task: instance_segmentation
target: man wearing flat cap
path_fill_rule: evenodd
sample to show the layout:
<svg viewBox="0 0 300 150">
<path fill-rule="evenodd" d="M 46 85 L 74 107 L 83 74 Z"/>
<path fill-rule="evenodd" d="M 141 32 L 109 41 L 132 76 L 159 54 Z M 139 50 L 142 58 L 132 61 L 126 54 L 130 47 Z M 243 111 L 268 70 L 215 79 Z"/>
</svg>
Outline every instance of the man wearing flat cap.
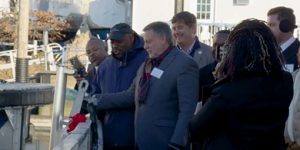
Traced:
<svg viewBox="0 0 300 150">
<path fill-rule="evenodd" d="M 143 47 L 144 43 L 143 39 L 127 24 L 123 23 L 120 23 L 113 26 L 110 31 L 109 37 L 111 41 L 112 49 L 112 55 L 107 58 L 101 64 L 97 73 L 97 77 L 93 84 L 95 92 L 94 94 L 99 94 L 114 93 L 118 92 L 123 91 L 129 88 L 134 78 L 139 67 L 145 60 L 147 56 L 147 53 Z M 104 110 L 104 114 L 100 118 L 103 123 L 103 130 L 104 150 L 130 150 L 134 149 L 134 107 L 127 107 L 129 108 L 112 109 Z"/>
</svg>

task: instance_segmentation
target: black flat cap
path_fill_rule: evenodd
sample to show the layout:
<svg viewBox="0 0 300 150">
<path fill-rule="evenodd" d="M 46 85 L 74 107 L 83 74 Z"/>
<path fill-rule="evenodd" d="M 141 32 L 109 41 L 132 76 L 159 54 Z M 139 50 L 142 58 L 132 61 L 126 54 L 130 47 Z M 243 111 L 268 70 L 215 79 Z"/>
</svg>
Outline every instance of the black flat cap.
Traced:
<svg viewBox="0 0 300 150">
<path fill-rule="evenodd" d="M 111 28 L 109 38 L 112 40 L 122 40 L 124 36 L 124 35 L 133 33 L 133 30 L 132 29 L 128 24 L 124 23 L 120 23 L 115 25 Z"/>
</svg>

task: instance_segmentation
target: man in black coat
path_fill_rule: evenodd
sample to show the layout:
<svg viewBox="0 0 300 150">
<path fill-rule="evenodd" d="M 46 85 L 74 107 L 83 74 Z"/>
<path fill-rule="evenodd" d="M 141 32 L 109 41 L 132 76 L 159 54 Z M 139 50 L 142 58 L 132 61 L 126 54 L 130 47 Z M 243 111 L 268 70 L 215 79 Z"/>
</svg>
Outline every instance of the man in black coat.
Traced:
<svg viewBox="0 0 300 150">
<path fill-rule="evenodd" d="M 276 7 L 271 9 L 270 9 L 267 14 L 268 18 L 267 19 L 268 25 L 276 39 L 277 42 L 281 48 L 281 51 L 285 60 L 286 65 L 285 65 L 287 69 L 291 72 L 299 68 L 297 61 L 297 55 L 296 55 L 299 49 L 300 45 L 300 43 L 298 39 L 293 36 L 294 29 L 298 27 L 295 24 L 295 16 L 292 9 L 291 8 L 283 7 Z"/>
<path fill-rule="evenodd" d="M 199 70 L 199 101 L 197 104 L 196 111 L 194 112 L 198 112 L 202 107 L 202 106 L 205 102 L 205 98 L 207 94 L 206 90 L 216 81 L 216 79 L 213 74 L 215 70 L 216 66 L 221 59 L 221 57 L 222 57 L 220 52 L 222 48 L 221 48 L 224 44 L 230 32 L 229 30 L 220 30 L 215 34 L 213 38 L 213 42 L 212 53 L 215 61 L 205 66 Z M 192 144 L 192 148 L 195 149 L 200 149 L 201 145 L 200 143 L 194 142 Z M 225 51 L 221 52 L 224 53 L 224 52 Z"/>
<path fill-rule="evenodd" d="M 213 73 L 218 62 L 220 61 L 221 57 L 220 50 L 221 48 L 224 44 L 230 32 L 229 30 L 220 30 L 214 35 L 213 40 L 213 46 L 212 50 L 213 56 L 215 60 L 214 62 L 209 64 L 205 66 L 199 70 L 199 100 L 202 101 L 203 91 L 205 88 L 213 84 L 216 80 L 214 76 L 213 77 Z"/>
</svg>

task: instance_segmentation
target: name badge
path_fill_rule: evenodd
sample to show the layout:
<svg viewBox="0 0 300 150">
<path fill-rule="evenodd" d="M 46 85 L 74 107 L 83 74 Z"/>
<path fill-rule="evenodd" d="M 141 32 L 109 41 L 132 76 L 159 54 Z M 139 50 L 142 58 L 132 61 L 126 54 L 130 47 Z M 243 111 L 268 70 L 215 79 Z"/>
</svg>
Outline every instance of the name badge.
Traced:
<svg viewBox="0 0 300 150">
<path fill-rule="evenodd" d="M 293 72 L 294 66 L 293 64 L 285 64 L 286 70 L 286 71 Z"/>
<path fill-rule="evenodd" d="M 153 76 L 159 79 L 160 79 L 164 71 L 156 67 L 154 68 L 153 69 L 151 73 L 151 76 Z"/>
</svg>

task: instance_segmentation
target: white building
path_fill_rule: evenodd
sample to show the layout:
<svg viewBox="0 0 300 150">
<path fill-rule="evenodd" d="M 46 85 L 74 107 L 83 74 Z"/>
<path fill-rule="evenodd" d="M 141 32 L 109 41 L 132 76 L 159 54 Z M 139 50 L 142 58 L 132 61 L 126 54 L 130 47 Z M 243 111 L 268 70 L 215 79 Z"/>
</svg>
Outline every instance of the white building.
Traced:
<svg viewBox="0 0 300 150">
<path fill-rule="evenodd" d="M 164 21 L 169 22 L 174 14 L 183 10 L 192 12 L 197 16 L 198 22 L 202 24 L 227 25 L 234 25 L 244 19 L 251 18 L 255 18 L 263 20 L 267 18 L 266 14 L 269 9 L 278 6 L 284 6 L 292 8 L 297 18 L 296 22 L 300 25 L 300 9 L 296 9 L 300 6 L 300 0 L 30 0 L 31 9 L 36 10 L 43 10 L 55 12 L 63 16 L 67 16 L 71 14 L 82 14 L 82 10 L 86 7 L 85 3 L 89 3 L 88 8 L 88 13 L 92 21 L 101 27 L 110 27 L 117 23 L 124 22 L 131 24 L 138 33 L 142 33 L 142 29 L 151 22 L 156 21 Z M 9 4 L 9 0 L 0 0 L 0 8 L 8 8 Z M 208 28 L 201 26 L 201 30 L 208 30 Z M 297 33 L 299 37 L 299 33 Z"/>
<path fill-rule="evenodd" d="M 7 1 L 5 1 L 1 0 L 0 3 L 0 12 L 4 12 L 8 10 L 9 6 L 9 2 Z M 0 14 L 0 18 L 1 16 L 3 14 Z"/>
<path fill-rule="evenodd" d="M 300 10 L 299 8 L 300 4 L 300 0 L 137 0 L 133 2 L 133 28 L 139 33 L 141 33 L 144 26 L 151 22 L 156 21 L 169 21 L 175 13 L 180 11 L 179 9 L 193 13 L 197 16 L 198 22 L 212 24 L 210 23 L 219 24 L 236 24 L 244 19 L 251 18 L 255 18 L 263 20 L 266 20 L 268 10 L 274 7 L 280 6 L 284 6 L 289 7 L 293 9 L 297 19 L 297 24 L 300 24 Z M 179 5 L 183 3 L 183 6 L 177 6 Z"/>
<path fill-rule="evenodd" d="M 2 1 L 4 0 L 0 1 L 0 8 L 8 8 L 9 6 L 9 2 L 7 1 Z"/>
<path fill-rule="evenodd" d="M 268 10 L 274 7 L 281 6 L 289 7 L 293 9 L 296 16 L 300 19 L 300 10 L 298 9 L 300 5 L 300 0 L 190 0 L 190 3 L 193 3 L 192 6 L 197 6 L 191 11 L 196 14 L 197 14 L 197 18 L 204 22 L 226 23 L 235 24 L 244 19 L 251 18 L 255 18 L 263 20 L 266 20 Z"/>
</svg>

